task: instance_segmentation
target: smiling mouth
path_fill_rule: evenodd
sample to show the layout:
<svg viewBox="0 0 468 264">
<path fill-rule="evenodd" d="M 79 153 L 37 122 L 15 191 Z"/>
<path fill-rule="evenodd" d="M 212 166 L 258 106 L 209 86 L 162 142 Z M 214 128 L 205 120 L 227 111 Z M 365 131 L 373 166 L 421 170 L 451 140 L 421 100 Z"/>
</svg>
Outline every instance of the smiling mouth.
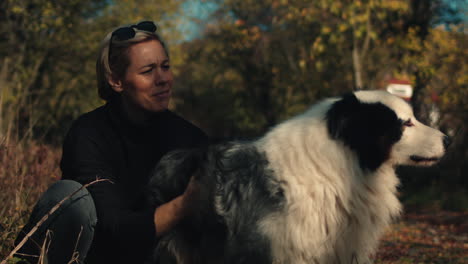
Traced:
<svg viewBox="0 0 468 264">
<path fill-rule="evenodd" d="M 411 155 L 410 158 L 413 161 L 418 163 L 421 162 L 435 162 L 439 161 L 439 158 L 435 157 L 428 157 L 430 158 L 415 155 Z"/>
<path fill-rule="evenodd" d="M 167 90 L 155 93 L 153 96 L 160 97 L 168 97 L 170 95 L 170 91 L 169 89 Z"/>
</svg>

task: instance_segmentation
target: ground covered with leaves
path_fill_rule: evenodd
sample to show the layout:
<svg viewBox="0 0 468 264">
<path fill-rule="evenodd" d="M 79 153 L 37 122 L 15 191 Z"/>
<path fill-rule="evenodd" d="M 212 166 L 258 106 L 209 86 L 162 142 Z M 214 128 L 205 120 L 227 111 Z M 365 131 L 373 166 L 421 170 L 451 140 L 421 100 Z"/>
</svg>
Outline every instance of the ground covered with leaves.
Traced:
<svg viewBox="0 0 468 264">
<path fill-rule="evenodd" d="M 419 211 L 410 211 L 405 214 L 400 221 L 393 225 L 388 231 L 382 240 L 377 254 L 375 263 L 380 264 L 405 264 L 409 263 L 440 264 L 455 264 L 468 263 L 468 212 L 455 212 L 424 210 Z"/>
</svg>

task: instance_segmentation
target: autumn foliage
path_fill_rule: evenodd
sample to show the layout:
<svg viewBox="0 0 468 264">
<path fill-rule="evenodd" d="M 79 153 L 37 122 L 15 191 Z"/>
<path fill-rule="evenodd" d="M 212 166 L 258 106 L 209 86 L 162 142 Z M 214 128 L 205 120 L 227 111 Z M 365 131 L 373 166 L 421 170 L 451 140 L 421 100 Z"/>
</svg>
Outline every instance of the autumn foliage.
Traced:
<svg viewBox="0 0 468 264">
<path fill-rule="evenodd" d="M 115 27 L 143 20 L 155 20 L 159 31 L 169 44 L 172 69 L 175 75 L 175 89 L 171 108 L 198 125 L 214 138 L 251 138 L 263 134 L 269 127 L 301 111 L 322 98 L 342 94 L 357 89 L 384 89 L 391 78 L 408 80 L 415 89 L 411 102 L 418 118 L 450 135 L 453 141 L 446 157 L 438 166 L 427 169 L 400 168 L 399 173 L 403 182 L 401 199 L 410 206 L 404 219 L 389 230 L 376 257 L 380 263 L 467 263 L 466 221 L 461 221 L 468 209 L 468 58 L 466 22 L 444 22 L 439 11 L 448 8 L 445 0 L 354 0 L 207 0 L 196 3 L 201 13 L 209 4 L 214 11 L 203 19 L 191 16 L 184 0 L 76 0 L 62 1 L 40 0 L 1 0 L 0 5 L 0 189 L 0 255 L 4 255 L 11 246 L 14 235 L 24 223 L 27 215 L 39 195 L 50 183 L 59 178 L 60 144 L 71 123 L 77 116 L 102 104 L 97 95 L 95 75 L 95 59 L 101 39 Z M 198 34 L 189 34 L 179 27 L 187 22 Z M 413 210 L 422 206 L 432 208 L 433 215 Z M 451 3 L 466 3 L 466 0 L 452 0 Z"/>
</svg>

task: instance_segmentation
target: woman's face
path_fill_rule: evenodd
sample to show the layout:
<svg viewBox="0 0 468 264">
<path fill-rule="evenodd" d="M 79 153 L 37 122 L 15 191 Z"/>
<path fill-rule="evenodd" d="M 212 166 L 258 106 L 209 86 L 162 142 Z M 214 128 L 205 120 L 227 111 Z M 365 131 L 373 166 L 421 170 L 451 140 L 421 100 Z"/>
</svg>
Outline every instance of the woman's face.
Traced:
<svg viewBox="0 0 468 264">
<path fill-rule="evenodd" d="M 114 90 L 122 94 L 123 102 L 133 108 L 144 110 L 150 112 L 158 112 L 167 109 L 171 96 L 173 81 L 173 76 L 170 67 L 169 59 L 163 47 L 159 41 L 153 40 L 142 42 L 131 46 L 128 51 L 128 56 L 130 63 L 126 71 L 124 78 L 116 82 L 117 85 L 112 86 Z"/>
</svg>

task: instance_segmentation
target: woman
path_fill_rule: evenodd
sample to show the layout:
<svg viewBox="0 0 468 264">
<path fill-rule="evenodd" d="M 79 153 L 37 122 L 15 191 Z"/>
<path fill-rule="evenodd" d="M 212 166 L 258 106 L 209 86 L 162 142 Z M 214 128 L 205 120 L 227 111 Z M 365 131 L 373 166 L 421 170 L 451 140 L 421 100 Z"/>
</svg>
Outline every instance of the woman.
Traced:
<svg viewBox="0 0 468 264">
<path fill-rule="evenodd" d="M 150 171 L 162 156 L 169 151 L 179 148 L 197 147 L 206 143 L 207 138 L 201 130 L 168 110 L 168 105 L 171 97 L 173 81 L 168 51 L 163 41 L 156 32 L 156 25 L 149 20 L 135 25 L 119 28 L 106 36 L 103 42 L 97 62 L 98 95 L 106 101 L 105 105 L 79 117 L 73 124 L 65 139 L 61 167 L 64 179 L 51 187 L 38 202 L 23 233 L 27 232 L 56 203 L 85 184 L 98 179 L 108 179 L 109 181 L 100 182 L 80 191 L 61 208 L 55 217 L 51 217 L 33 238 L 40 246 L 44 238 L 46 228 L 53 231 L 47 256 L 50 263 L 67 263 L 72 256 L 73 251 L 78 252 L 77 261 L 81 262 L 86 259 L 86 263 L 142 263 L 147 259 L 159 236 L 169 230 L 190 212 L 190 197 L 197 194 L 195 183 L 191 182 L 183 194 L 153 211 L 145 203 L 144 190 Z M 37 252 L 37 245 L 29 241 L 24 248 L 25 253 Z"/>
</svg>

